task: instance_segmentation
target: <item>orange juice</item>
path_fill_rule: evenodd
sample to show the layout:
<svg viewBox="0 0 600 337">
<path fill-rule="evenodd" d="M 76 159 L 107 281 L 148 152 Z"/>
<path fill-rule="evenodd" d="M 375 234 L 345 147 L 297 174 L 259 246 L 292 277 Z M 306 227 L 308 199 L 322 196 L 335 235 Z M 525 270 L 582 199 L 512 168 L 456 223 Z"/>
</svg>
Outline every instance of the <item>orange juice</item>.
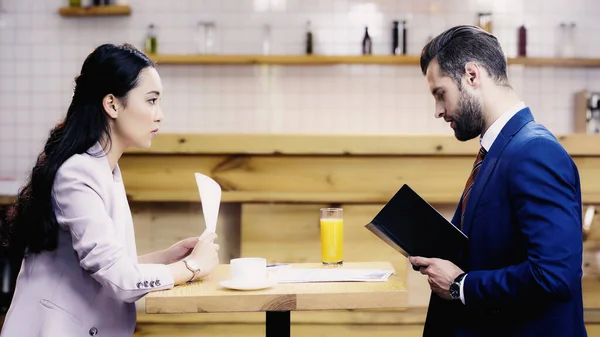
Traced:
<svg viewBox="0 0 600 337">
<path fill-rule="evenodd" d="M 320 221 L 321 245 L 321 252 L 322 262 L 325 264 L 342 264 L 343 260 L 343 219 L 329 218 L 321 218 Z"/>
</svg>

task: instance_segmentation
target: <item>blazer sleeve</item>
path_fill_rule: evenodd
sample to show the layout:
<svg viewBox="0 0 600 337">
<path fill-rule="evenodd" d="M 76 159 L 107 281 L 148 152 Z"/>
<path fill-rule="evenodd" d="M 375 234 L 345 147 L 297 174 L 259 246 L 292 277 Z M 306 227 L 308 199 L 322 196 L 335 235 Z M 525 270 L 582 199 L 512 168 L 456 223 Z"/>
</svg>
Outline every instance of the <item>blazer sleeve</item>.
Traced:
<svg viewBox="0 0 600 337">
<path fill-rule="evenodd" d="M 149 292 L 155 290 L 167 289 L 174 286 L 174 280 L 167 266 L 160 264 L 137 264 L 137 258 L 127 254 L 125 247 L 117 240 L 112 220 L 106 210 L 103 199 L 107 197 L 103 191 L 113 183 L 111 176 L 99 168 L 97 163 L 93 159 L 80 156 L 75 156 L 70 159 L 58 170 L 53 187 L 54 205 L 56 217 L 60 228 L 70 232 L 74 249 L 80 261 L 80 266 L 91 273 L 91 276 L 107 290 L 111 296 L 126 302 L 134 302 Z"/>
<path fill-rule="evenodd" d="M 538 137 L 526 142 L 512 161 L 509 176 L 509 194 L 512 198 L 510 203 L 516 225 L 525 242 L 527 255 L 525 262 L 496 270 L 470 271 L 464 282 L 464 293 L 467 306 L 497 308 L 539 300 L 558 301 L 571 299 L 580 285 L 582 260 L 581 197 L 578 171 L 567 152 L 553 139 Z"/>
</svg>

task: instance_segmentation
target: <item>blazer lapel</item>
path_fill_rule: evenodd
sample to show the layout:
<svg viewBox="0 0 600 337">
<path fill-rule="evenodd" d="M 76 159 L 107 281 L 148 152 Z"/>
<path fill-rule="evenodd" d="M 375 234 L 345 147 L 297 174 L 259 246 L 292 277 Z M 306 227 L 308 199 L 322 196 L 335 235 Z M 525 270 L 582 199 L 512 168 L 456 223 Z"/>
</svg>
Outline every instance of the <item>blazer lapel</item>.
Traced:
<svg viewBox="0 0 600 337">
<path fill-rule="evenodd" d="M 471 191 L 469 197 L 465 211 L 463 228 L 463 232 L 469 237 L 472 226 L 472 217 L 490 176 L 494 169 L 504 149 L 511 139 L 513 135 L 517 133 L 524 125 L 533 120 L 533 117 L 529 108 L 524 108 L 512 117 L 502 130 L 492 145 L 483 162 Z"/>
</svg>

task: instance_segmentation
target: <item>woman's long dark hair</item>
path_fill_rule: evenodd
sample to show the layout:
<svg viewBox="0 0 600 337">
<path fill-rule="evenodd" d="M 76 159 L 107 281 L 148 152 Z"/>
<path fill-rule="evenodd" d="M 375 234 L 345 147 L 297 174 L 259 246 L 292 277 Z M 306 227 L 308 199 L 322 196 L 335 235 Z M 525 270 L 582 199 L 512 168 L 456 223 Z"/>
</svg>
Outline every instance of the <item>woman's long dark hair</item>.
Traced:
<svg viewBox="0 0 600 337">
<path fill-rule="evenodd" d="M 20 261 L 25 252 L 36 253 L 43 251 L 51 251 L 56 248 L 58 239 L 58 225 L 53 209 L 51 193 L 57 171 L 62 164 L 73 155 L 84 153 L 98 141 L 105 139 L 106 145 L 110 147 L 110 130 L 109 117 L 103 107 L 103 98 L 111 93 L 125 104 L 128 92 L 138 85 L 138 74 L 145 68 L 154 66 L 153 62 L 145 55 L 129 44 L 119 45 L 105 44 L 98 47 L 85 59 L 80 74 L 76 77 L 73 97 L 64 120 L 52 129 L 43 150 L 39 155 L 26 184 L 20 189 L 15 204 L 8 210 L 6 222 L 0 230 L 2 253 L 13 260 Z"/>
</svg>

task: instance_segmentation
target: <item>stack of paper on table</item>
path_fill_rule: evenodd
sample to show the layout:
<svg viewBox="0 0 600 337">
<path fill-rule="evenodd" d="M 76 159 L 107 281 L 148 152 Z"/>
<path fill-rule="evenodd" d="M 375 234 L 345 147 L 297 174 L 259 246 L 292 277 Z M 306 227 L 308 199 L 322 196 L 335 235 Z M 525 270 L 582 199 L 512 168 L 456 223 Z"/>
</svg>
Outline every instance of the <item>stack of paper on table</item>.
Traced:
<svg viewBox="0 0 600 337">
<path fill-rule="evenodd" d="M 386 281 L 394 272 L 393 270 L 375 269 L 349 269 L 327 268 L 322 269 L 306 268 L 282 268 L 268 272 L 270 277 L 277 280 L 280 283 L 301 283 L 324 282 L 381 282 Z"/>
</svg>

